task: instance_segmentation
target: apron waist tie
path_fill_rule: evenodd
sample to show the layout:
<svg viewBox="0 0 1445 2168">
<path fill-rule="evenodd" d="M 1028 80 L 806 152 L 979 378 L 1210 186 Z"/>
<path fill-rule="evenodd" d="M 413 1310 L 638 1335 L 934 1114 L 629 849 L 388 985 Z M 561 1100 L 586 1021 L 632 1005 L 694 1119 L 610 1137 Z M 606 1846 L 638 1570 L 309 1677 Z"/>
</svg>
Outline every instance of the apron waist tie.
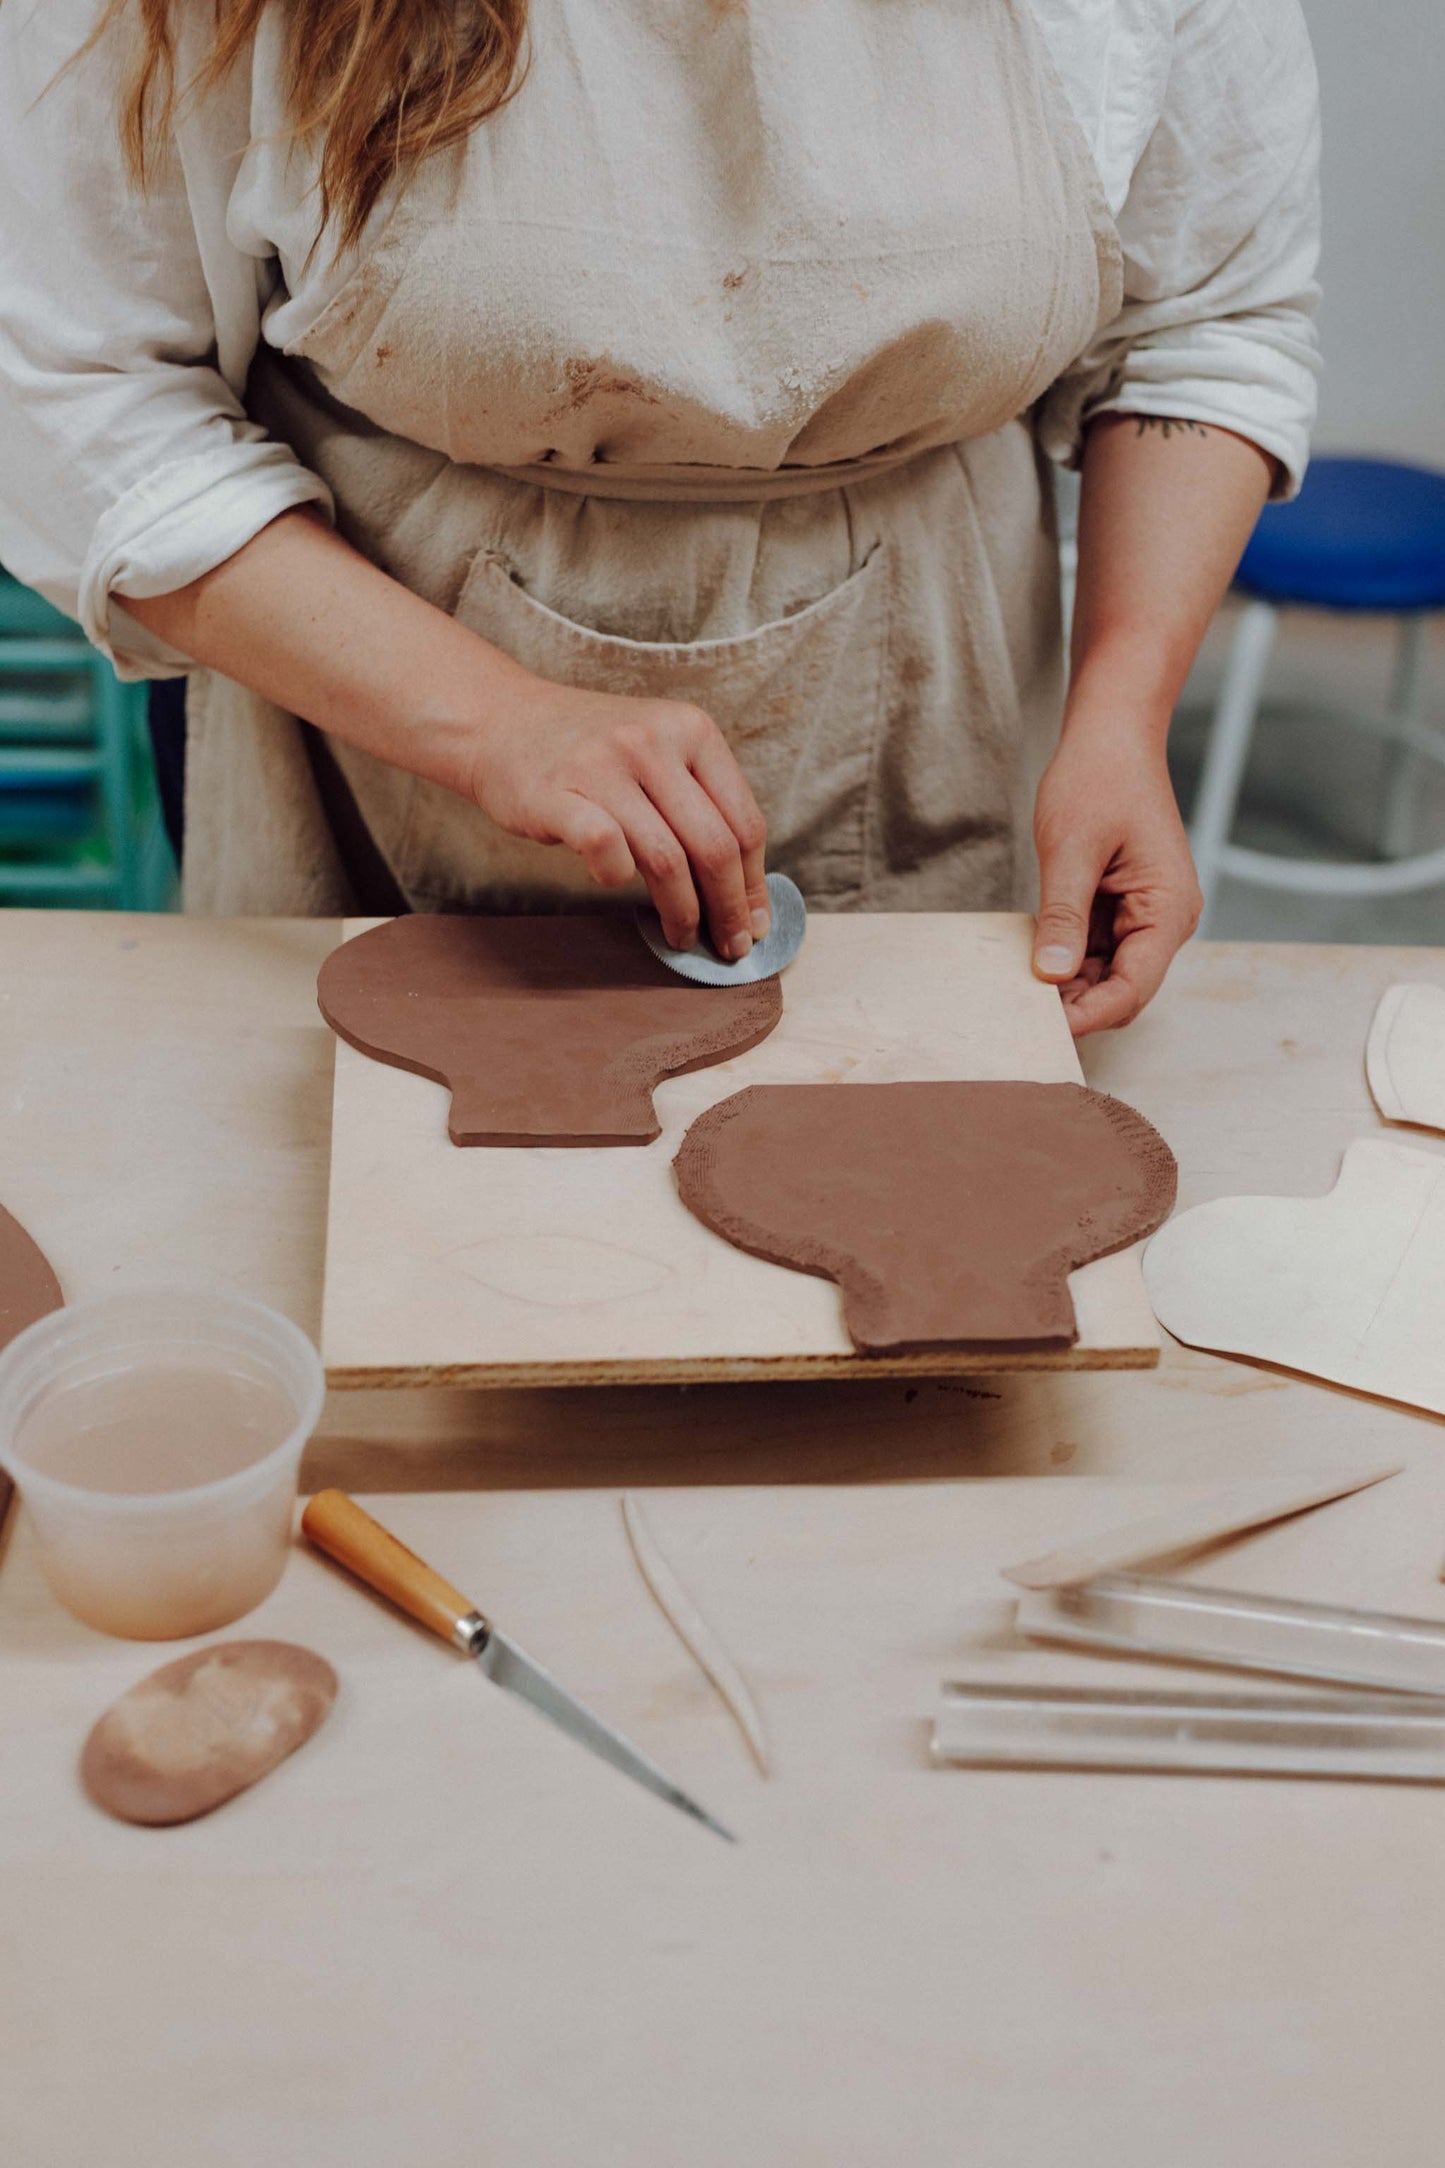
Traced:
<svg viewBox="0 0 1445 2168">
<path fill-rule="evenodd" d="M 701 465 L 622 465 L 599 461 L 581 469 L 543 461 L 519 466 L 491 465 L 487 470 L 510 480 L 564 493 L 633 502 L 751 503 L 831 492 L 853 483 L 902 469 L 939 444 L 915 442 L 907 447 L 814 466 L 786 466 L 775 469 L 726 468 Z"/>
</svg>

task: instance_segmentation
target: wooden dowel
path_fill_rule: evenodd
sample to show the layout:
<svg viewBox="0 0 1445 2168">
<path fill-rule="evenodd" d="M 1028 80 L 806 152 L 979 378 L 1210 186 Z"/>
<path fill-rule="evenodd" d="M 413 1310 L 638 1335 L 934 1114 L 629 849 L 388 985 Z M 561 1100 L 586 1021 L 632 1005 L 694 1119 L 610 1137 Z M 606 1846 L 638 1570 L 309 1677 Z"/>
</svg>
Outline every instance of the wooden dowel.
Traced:
<svg viewBox="0 0 1445 2168">
<path fill-rule="evenodd" d="M 1005 1579 L 1032 1590 L 1081 1585 L 1097 1576 L 1205 1545 L 1351 1494 L 1401 1472 L 1402 1463 L 1376 1464 L 1312 1478 L 1301 1475 L 1242 1482 L 1189 1496 L 1147 1518 L 1128 1523 L 1039 1558 L 1002 1568 Z"/>
</svg>

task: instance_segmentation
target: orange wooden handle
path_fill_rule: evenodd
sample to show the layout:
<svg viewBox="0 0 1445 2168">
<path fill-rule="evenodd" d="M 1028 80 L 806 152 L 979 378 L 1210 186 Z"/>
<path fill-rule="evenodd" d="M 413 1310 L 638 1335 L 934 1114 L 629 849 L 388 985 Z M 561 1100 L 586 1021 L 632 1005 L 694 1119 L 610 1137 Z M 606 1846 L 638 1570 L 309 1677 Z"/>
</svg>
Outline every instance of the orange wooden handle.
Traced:
<svg viewBox="0 0 1445 2168">
<path fill-rule="evenodd" d="M 301 1526 L 310 1541 L 411 1617 L 447 1641 L 456 1643 L 458 1624 L 476 1613 L 472 1603 L 339 1489 L 317 1492 L 304 1510 Z"/>
</svg>

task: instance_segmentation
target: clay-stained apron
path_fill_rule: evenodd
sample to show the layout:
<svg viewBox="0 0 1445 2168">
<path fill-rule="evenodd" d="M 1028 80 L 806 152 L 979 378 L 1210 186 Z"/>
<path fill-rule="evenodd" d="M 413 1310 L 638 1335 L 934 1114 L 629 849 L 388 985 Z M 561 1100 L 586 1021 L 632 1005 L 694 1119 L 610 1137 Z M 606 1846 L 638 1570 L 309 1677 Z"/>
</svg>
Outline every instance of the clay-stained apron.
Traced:
<svg viewBox="0 0 1445 2168">
<path fill-rule="evenodd" d="M 770 861 L 822 908 L 985 908 L 1019 895 L 1028 782 L 1057 718 L 1061 663 L 1055 551 L 1026 411 L 1118 310 L 1120 247 L 1089 152 L 1022 0 L 954 7 L 852 0 L 761 13 L 641 0 L 600 12 L 586 0 L 535 0 L 533 68 L 521 93 L 458 153 L 433 159 L 364 244 L 354 274 L 289 356 L 262 349 L 247 403 L 333 486 L 345 532 L 409 586 L 549 680 L 701 704 L 728 735 L 770 822 Z M 318 761 L 292 718 L 213 677 L 192 689 L 187 906 L 217 912 L 542 907 L 597 899 L 583 868 L 567 854 L 506 835 L 460 798 L 335 742 Z"/>
</svg>

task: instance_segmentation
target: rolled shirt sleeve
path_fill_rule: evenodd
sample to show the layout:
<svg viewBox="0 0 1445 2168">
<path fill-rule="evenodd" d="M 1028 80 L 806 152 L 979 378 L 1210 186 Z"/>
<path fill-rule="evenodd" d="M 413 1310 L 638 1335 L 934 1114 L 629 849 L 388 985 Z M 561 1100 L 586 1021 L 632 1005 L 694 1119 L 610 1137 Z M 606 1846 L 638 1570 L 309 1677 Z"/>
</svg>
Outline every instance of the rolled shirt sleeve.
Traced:
<svg viewBox="0 0 1445 2168">
<path fill-rule="evenodd" d="M 323 482 L 246 418 L 241 396 L 277 268 L 235 209 L 234 186 L 253 131 L 246 71 L 177 132 L 144 195 L 127 178 L 117 130 L 118 54 L 102 48 L 67 70 L 95 20 L 96 0 L 0 0 L 0 561 L 77 619 L 127 676 L 165 675 L 188 667 L 125 612 L 123 599 L 169 592 L 213 568 L 289 507 L 331 503 Z M 1046 450 L 1069 463 L 1093 414 L 1112 411 L 1193 419 L 1237 430 L 1279 460 L 1286 493 L 1303 475 L 1316 390 L 1317 86 L 1297 0 L 1034 0 L 1105 170 L 1125 255 L 1125 301 L 1119 315 L 1044 399 L 1037 418 Z M 189 71 L 184 38 L 207 33 L 209 9 L 182 10 L 181 78 Z"/>
<path fill-rule="evenodd" d="M 148 635 L 114 598 L 153 596 L 181 587 L 231 556 L 282 511 L 309 502 L 331 509 L 325 485 L 246 417 L 238 391 L 259 330 L 259 266 L 246 269 L 252 324 L 228 329 L 232 382 L 218 366 L 216 310 L 204 272 L 182 159 L 172 142 L 146 193 L 136 191 L 124 168 L 117 123 L 117 54 L 102 47 L 67 69 L 95 18 L 90 0 L 8 0 L 0 9 L 0 562 L 77 620 L 126 678 L 176 674 L 188 661 Z"/>
<path fill-rule="evenodd" d="M 1232 430 L 1257 444 L 1280 464 L 1275 495 L 1294 495 L 1303 476 L 1317 402 L 1316 273 L 1320 238 L 1318 85 L 1309 40 L 1297 0 L 1180 0 L 1161 112 L 1135 166 L 1117 221 L 1124 257 L 1124 303 L 1117 318 L 1044 399 L 1039 418 L 1043 446 L 1058 462 L 1076 464 L 1087 421 L 1109 412 L 1192 420 Z"/>
</svg>

